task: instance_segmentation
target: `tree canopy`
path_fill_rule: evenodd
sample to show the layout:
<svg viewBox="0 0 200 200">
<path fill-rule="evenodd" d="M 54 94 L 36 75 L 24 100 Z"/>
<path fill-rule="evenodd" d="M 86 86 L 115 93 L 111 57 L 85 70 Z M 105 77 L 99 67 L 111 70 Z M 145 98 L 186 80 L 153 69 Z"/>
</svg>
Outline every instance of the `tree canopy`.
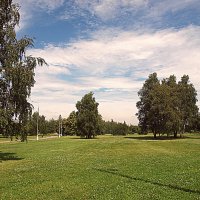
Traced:
<svg viewBox="0 0 200 200">
<path fill-rule="evenodd" d="M 192 126 L 195 118 L 197 118 L 198 114 L 197 99 L 197 93 L 193 85 L 189 81 L 189 76 L 185 75 L 180 79 L 182 80 L 177 83 L 176 78 L 174 75 L 164 79 L 160 82 L 157 77 L 157 73 L 149 74 L 149 78 L 145 82 L 142 88 L 138 93 L 140 99 L 137 103 L 138 112 L 137 115 L 139 120 L 139 124 L 141 129 L 144 133 L 150 131 L 154 132 L 154 137 L 156 137 L 156 134 L 168 134 L 166 135 L 174 134 L 175 138 L 179 132 L 182 135 L 185 131 L 186 127 Z"/>
<path fill-rule="evenodd" d="M 64 131 L 64 135 L 76 135 L 77 133 L 77 120 L 76 113 L 77 112 L 73 111 L 68 115 L 70 116 L 66 119 L 63 119 L 63 125 Z"/>
<path fill-rule="evenodd" d="M 81 137 L 85 137 L 89 139 L 95 136 L 99 130 L 99 123 L 98 104 L 93 96 L 93 93 L 91 92 L 87 94 L 81 99 L 82 100 L 77 102 L 76 107 L 78 111 L 77 112 L 77 125 L 78 133 L 79 133 Z"/>
<path fill-rule="evenodd" d="M 28 121 L 28 117 L 32 111 L 32 106 L 28 99 L 31 94 L 31 89 L 34 85 L 35 81 L 33 76 L 35 75 L 34 70 L 37 65 L 42 65 L 47 63 L 42 58 L 38 57 L 38 58 L 26 55 L 26 51 L 28 47 L 33 47 L 33 39 L 26 37 L 26 36 L 18 40 L 16 37 L 15 27 L 19 24 L 20 17 L 19 10 L 19 6 L 11 0 L 1 0 L 0 5 L 0 111 L 1 115 L 0 122 L 0 131 L 5 135 L 12 136 L 16 134 L 16 130 L 21 136 L 21 140 L 24 141 L 27 134 L 26 125 Z"/>
</svg>

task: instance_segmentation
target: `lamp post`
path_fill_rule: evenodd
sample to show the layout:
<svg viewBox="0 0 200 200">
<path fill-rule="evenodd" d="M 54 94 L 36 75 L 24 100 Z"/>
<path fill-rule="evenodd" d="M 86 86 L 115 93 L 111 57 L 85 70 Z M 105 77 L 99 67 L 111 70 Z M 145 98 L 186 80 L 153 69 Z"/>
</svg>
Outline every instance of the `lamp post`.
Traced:
<svg viewBox="0 0 200 200">
<path fill-rule="evenodd" d="M 59 117 L 59 134 L 58 132 L 59 139 L 62 135 L 62 118 L 60 114 Z"/>
<path fill-rule="evenodd" d="M 37 122 L 37 142 L 39 139 L 39 106 L 38 104 L 38 109 Z"/>
<path fill-rule="evenodd" d="M 39 138 L 39 104 L 37 101 L 33 101 L 30 99 L 31 102 L 36 103 L 38 104 L 38 112 L 36 122 L 36 139 L 38 142 Z"/>
</svg>

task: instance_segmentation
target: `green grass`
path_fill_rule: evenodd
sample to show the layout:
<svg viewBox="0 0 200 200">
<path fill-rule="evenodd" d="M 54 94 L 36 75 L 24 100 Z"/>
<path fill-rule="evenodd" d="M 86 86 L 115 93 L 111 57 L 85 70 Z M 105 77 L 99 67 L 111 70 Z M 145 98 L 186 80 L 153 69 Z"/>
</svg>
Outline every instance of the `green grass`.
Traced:
<svg viewBox="0 0 200 200">
<path fill-rule="evenodd" d="M 16 200 L 27 199 L 50 199 L 54 200 L 59 199 L 70 199 L 74 200 L 79 199 L 87 199 L 85 200 L 100 199 L 104 200 L 117 199 L 121 200 L 128 199 L 149 199 L 184 199 L 189 200 L 200 199 L 200 136 L 194 135 L 184 139 L 168 140 L 151 140 L 151 137 L 141 136 L 123 137 L 101 136 L 96 139 L 88 140 L 71 137 L 66 137 L 37 141 L 31 141 L 27 143 L 14 142 L 12 143 L 0 143 L 0 199 L 4 200 L 9 199 Z"/>
</svg>

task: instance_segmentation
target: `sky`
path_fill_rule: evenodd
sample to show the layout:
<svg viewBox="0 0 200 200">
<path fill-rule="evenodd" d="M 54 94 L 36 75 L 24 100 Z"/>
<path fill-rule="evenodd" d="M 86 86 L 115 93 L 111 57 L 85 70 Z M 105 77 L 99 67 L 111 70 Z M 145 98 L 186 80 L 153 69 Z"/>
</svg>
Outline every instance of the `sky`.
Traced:
<svg viewBox="0 0 200 200">
<path fill-rule="evenodd" d="M 49 66 L 37 67 L 35 73 L 35 78 L 36 82 L 32 92 L 30 100 L 33 104 L 36 110 L 39 105 L 40 114 L 46 115 L 47 119 L 53 118 L 57 119 L 60 114 L 64 117 L 68 117 L 69 113 L 76 109 L 75 104 L 87 93 L 92 91 L 96 100 L 99 104 L 99 112 L 102 116 L 104 120 L 114 120 L 120 122 L 126 121 L 129 124 L 138 124 L 136 113 L 137 113 L 136 102 L 139 100 L 137 92 L 141 89 L 144 82 L 152 72 L 157 72 L 159 79 L 166 78 L 172 75 L 176 75 L 178 82 L 184 74 L 189 75 L 190 79 L 197 91 L 198 95 L 198 100 L 200 100 L 200 7 L 200 0 L 87 0 L 14 0 L 14 2 L 19 4 L 21 17 L 20 24 L 16 29 L 18 39 L 25 35 L 34 39 L 34 48 L 28 50 L 26 54 L 44 58 Z M 200 101 L 196 104 L 200 107 Z"/>
</svg>

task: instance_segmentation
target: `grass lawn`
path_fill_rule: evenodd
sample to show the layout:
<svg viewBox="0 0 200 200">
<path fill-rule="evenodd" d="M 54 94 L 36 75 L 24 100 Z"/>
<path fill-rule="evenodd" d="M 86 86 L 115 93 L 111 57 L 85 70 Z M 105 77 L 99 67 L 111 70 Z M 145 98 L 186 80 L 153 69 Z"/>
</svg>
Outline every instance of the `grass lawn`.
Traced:
<svg viewBox="0 0 200 200">
<path fill-rule="evenodd" d="M 14 142 L 12 143 L 0 143 L 0 199 L 4 200 L 27 199 L 39 199 L 44 200 L 69 199 L 73 200 L 80 199 L 92 200 L 93 199 L 100 199 L 104 200 L 117 199 L 121 200 L 130 199 L 142 200 L 147 199 L 182 199 L 190 200 L 200 199 L 200 135 L 191 135 L 184 139 L 168 140 L 151 140 L 152 137 L 138 136 L 134 136 L 127 137 L 100 136 L 96 139 L 89 140 L 72 137 L 66 137 L 35 141 L 31 141 L 27 143 Z"/>
</svg>

